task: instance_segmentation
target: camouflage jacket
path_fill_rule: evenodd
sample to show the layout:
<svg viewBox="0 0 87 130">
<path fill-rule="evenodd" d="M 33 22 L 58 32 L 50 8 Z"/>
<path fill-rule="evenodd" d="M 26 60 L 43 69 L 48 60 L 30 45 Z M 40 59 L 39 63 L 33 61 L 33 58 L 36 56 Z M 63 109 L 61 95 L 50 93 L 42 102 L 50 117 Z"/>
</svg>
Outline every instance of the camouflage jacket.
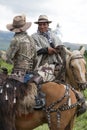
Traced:
<svg viewBox="0 0 87 130">
<path fill-rule="evenodd" d="M 15 34 L 11 42 L 10 46 L 7 51 L 7 60 L 11 62 L 12 64 L 13 62 L 14 69 L 27 69 L 31 71 L 34 69 L 35 62 L 36 56 L 36 51 L 33 39 L 29 36 L 28 36 L 26 32 L 22 32 L 22 33 Z"/>
</svg>

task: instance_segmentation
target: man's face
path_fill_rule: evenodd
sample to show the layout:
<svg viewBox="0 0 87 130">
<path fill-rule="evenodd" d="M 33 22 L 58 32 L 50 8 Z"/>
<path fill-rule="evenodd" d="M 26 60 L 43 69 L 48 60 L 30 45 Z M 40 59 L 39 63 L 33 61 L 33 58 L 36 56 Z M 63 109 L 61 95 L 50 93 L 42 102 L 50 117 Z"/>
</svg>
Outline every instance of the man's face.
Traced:
<svg viewBox="0 0 87 130">
<path fill-rule="evenodd" d="M 48 30 L 49 24 L 45 22 L 41 22 L 43 23 L 38 23 L 38 30 L 41 32 L 46 32 Z"/>
</svg>

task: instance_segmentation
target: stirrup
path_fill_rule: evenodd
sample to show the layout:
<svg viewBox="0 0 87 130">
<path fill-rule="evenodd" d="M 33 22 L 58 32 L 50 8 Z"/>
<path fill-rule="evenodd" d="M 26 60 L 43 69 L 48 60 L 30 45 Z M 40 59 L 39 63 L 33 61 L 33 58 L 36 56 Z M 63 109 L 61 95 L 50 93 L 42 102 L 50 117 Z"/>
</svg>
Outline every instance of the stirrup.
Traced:
<svg viewBox="0 0 87 130">
<path fill-rule="evenodd" d="M 42 109 L 45 105 L 45 101 L 42 97 L 42 99 L 36 99 L 36 106 L 35 104 L 34 109 Z"/>
</svg>

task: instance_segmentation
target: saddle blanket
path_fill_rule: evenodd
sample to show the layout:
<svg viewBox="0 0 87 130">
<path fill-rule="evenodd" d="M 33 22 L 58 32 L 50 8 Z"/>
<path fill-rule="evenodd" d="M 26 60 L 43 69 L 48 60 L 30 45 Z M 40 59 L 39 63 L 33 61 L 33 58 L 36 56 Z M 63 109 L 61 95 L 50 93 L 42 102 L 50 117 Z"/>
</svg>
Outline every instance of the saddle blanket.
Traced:
<svg viewBox="0 0 87 130">
<path fill-rule="evenodd" d="M 55 78 L 54 73 L 55 65 L 54 64 L 50 64 L 50 65 L 48 63 L 44 64 L 43 66 L 41 66 L 37 69 L 37 73 L 41 76 L 42 76 L 44 82 L 49 81 L 53 81 Z"/>
</svg>

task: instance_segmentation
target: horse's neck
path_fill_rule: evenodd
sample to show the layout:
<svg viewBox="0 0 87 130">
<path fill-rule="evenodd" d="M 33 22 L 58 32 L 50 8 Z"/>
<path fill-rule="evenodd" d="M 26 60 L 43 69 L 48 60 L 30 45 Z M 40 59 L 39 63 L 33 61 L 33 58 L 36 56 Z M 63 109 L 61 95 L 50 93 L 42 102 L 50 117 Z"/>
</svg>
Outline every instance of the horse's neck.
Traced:
<svg viewBox="0 0 87 130">
<path fill-rule="evenodd" d="M 70 70 L 68 69 L 66 69 L 66 73 L 65 78 L 66 83 L 68 83 L 72 85 L 74 84 L 74 79 Z"/>
<path fill-rule="evenodd" d="M 65 79 L 66 83 L 67 83 L 73 86 L 75 85 L 75 82 L 73 77 L 71 73 L 67 73 L 66 71 Z"/>
</svg>

